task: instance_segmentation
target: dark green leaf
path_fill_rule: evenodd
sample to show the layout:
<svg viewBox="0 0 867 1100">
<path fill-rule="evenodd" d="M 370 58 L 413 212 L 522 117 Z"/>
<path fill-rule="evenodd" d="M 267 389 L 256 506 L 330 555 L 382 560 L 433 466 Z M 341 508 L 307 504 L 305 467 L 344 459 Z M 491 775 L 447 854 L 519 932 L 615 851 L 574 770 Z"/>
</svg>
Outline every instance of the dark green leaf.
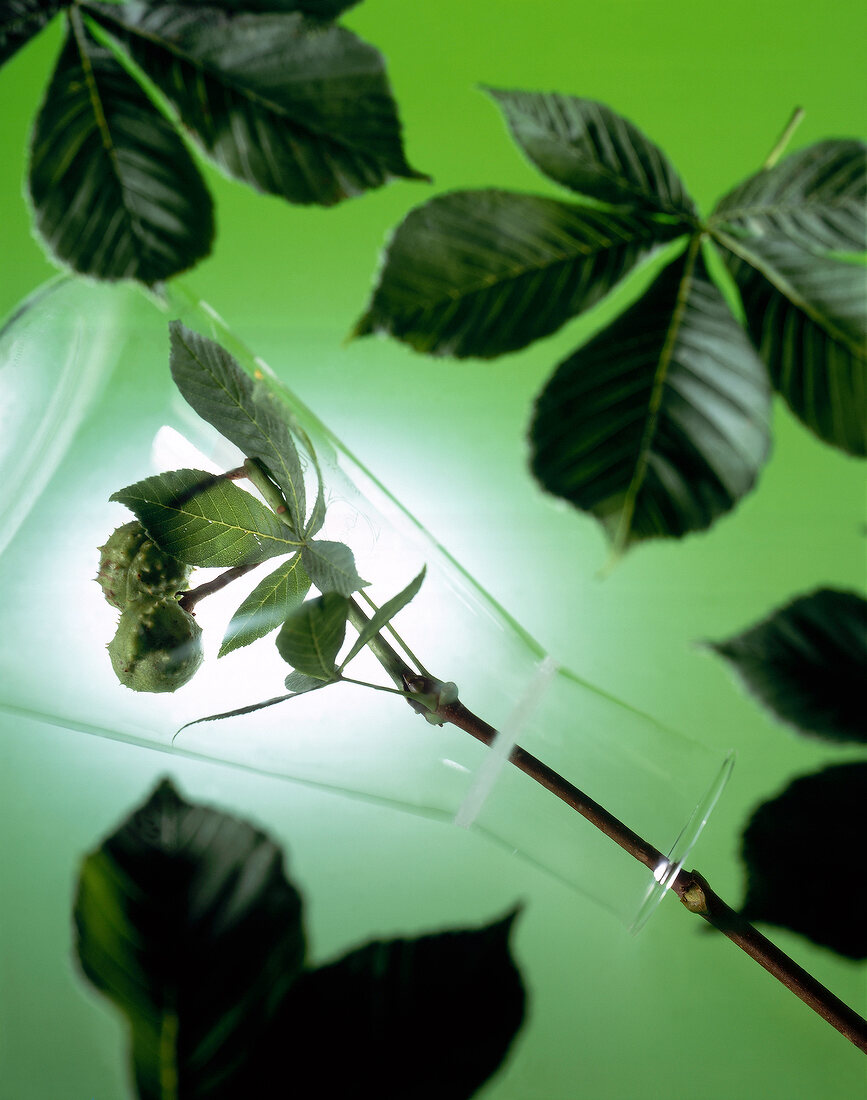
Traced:
<svg viewBox="0 0 867 1100">
<path fill-rule="evenodd" d="M 356 570 L 354 556 L 350 548 L 342 543 L 328 541 L 316 540 L 305 545 L 302 551 L 302 563 L 313 584 L 323 593 L 332 591 L 348 596 L 367 584 L 358 574 Z"/>
<path fill-rule="evenodd" d="M 209 253 L 214 232 L 211 199 L 189 153 L 169 123 L 106 48 L 97 44 L 85 30 L 77 13 L 72 13 L 69 32 L 33 131 L 29 183 L 37 228 L 55 257 L 78 272 L 104 279 L 135 278 L 150 285 L 189 267 Z"/>
<path fill-rule="evenodd" d="M 561 327 L 564 323 L 598 301 L 655 246 L 682 233 L 681 227 L 658 223 L 642 214 L 602 212 L 546 198 L 484 189 L 442 195 L 410 212 L 388 245 L 378 283 L 366 313 L 356 325 L 355 336 L 384 331 L 403 340 L 418 350 L 439 355 L 492 357 L 521 348 Z"/>
<path fill-rule="evenodd" d="M 200 470 L 182 469 L 150 477 L 116 492 L 110 499 L 128 506 L 147 530 L 149 536 L 161 549 L 182 561 L 192 565 L 230 567 L 261 562 L 271 557 L 296 551 L 300 543 L 291 539 L 287 527 L 268 509 L 255 498 L 224 479 Z"/>
<path fill-rule="evenodd" d="M 281 564 L 258 584 L 242 603 L 231 619 L 218 655 L 223 656 L 264 636 L 281 624 L 302 602 L 310 586 L 310 581 L 301 565 L 300 554 L 296 554 Z"/>
<path fill-rule="evenodd" d="M 502 1062 L 524 1018 L 525 991 L 507 946 L 512 916 L 486 928 L 448 932 L 411 939 L 373 942 L 320 969 L 305 974 L 287 997 L 278 1028 L 305 1057 L 293 1061 L 293 1090 L 300 1097 L 335 1097 L 368 1096 L 383 1100 L 457 1100 L 471 1098 Z"/>
<path fill-rule="evenodd" d="M 348 599 L 336 592 L 329 592 L 325 595 L 307 601 L 296 611 L 288 617 L 276 639 L 277 648 L 280 655 L 294 670 L 323 681 L 333 679 L 336 674 L 336 658 L 344 639 L 349 605 Z"/>
<path fill-rule="evenodd" d="M 737 241 L 724 237 L 733 251 L 725 255 L 741 293 L 750 332 L 769 368 L 774 386 L 798 418 L 821 439 L 852 455 L 867 455 L 867 267 L 819 256 L 781 238 L 766 238 Z"/>
<path fill-rule="evenodd" d="M 765 369 L 707 272 L 694 241 L 692 249 L 668 266 L 635 304 L 560 365 L 537 402 L 531 433 L 533 471 L 545 489 L 594 514 L 605 526 L 617 554 L 639 539 L 680 536 L 708 527 L 750 490 L 769 451 L 769 391 Z"/>
<path fill-rule="evenodd" d="M 424 567 L 416 578 L 397 595 L 380 607 L 368 621 L 361 631 L 342 664 L 341 668 L 345 667 L 381 629 L 395 617 L 399 611 L 413 599 L 419 590 L 424 579 L 426 570 Z"/>
<path fill-rule="evenodd" d="M 147 802 L 83 862 L 74 909 L 78 957 L 86 977 L 124 1013 L 131 1028 L 133 1065 L 138 1095 L 144 1100 L 163 1100 L 168 1096 L 222 1100 L 263 1093 L 247 1090 L 259 1069 L 255 1055 L 262 1031 L 302 967 L 305 951 L 300 896 L 286 879 L 280 849 L 260 831 L 217 810 L 189 804 L 164 779 Z"/>
<path fill-rule="evenodd" d="M 296 448 L 285 420 L 267 388 L 256 384 L 233 357 L 217 343 L 190 330 L 179 321 L 171 322 L 171 370 L 173 378 L 183 396 L 195 411 L 238 447 L 246 457 L 256 458 L 263 462 L 286 499 L 289 517 L 294 530 L 299 533 L 304 529 L 306 509 L 303 473 Z"/>
<path fill-rule="evenodd" d="M 660 148 L 652 142 L 633 124 L 602 103 L 572 96 L 487 89 L 504 112 L 514 138 L 534 164 L 555 182 L 600 201 L 635 206 L 648 210 L 692 218 L 696 211 L 681 179 Z"/>
<path fill-rule="evenodd" d="M 0 66 L 10 59 L 14 54 L 43 28 L 64 5 L 63 0 L 4 0 L 0 5 Z"/>
<path fill-rule="evenodd" d="M 742 855 L 747 871 L 747 888 L 742 913 L 748 920 L 767 922 L 792 930 L 851 959 L 867 959 L 867 877 L 864 860 L 864 838 L 867 833 L 867 762 L 838 765 L 793 781 L 781 795 L 761 806 L 753 815 L 742 837 Z"/>
<path fill-rule="evenodd" d="M 800 731 L 835 741 L 867 743 L 867 712 L 865 708 L 865 672 L 867 668 L 867 601 L 857 593 L 828 589 L 822 589 L 798 598 L 746 631 L 725 641 L 710 643 L 710 647 L 734 666 L 748 688 L 777 717 Z"/>
<path fill-rule="evenodd" d="M 400 125 L 380 54 L 342 27 L 312 22 L 299 13 L 234 13 L 214 8 L 164 4 L 144 4 L 134 1 L 120 5 L 91 3 L 88 7 L 112 33 L 118 35 L 141 68 L 174 106 L 185 125 L 212 157 L 231 175 L 264 192 L 280 195 L 292 202 L 328 205 L 379 186 L 394 177 L 421 178 L 407 163 L 401 146 Z"/>
<path fill-rule="evenodd" d="M 717 205 L 709 223 L 754 236 L 781 235 L 805 247 L 828 251 L 862 251 L 867 245 L 867 146 L 855 140 L 829 140 L 812 145 L 789 156 L 780 163 L 749 178 L 726 195 Z"/>
</svg>

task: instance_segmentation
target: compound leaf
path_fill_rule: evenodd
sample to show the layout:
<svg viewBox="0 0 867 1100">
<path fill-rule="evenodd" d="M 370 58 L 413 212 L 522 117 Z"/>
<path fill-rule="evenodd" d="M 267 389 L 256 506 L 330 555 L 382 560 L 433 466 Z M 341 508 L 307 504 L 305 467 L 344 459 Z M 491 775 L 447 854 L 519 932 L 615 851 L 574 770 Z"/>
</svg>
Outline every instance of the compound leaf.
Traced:
<svg viewBox="0 0 867 1100">
<path fill-rule="evenodd" d="M 492 357 L 518 349 L 559 329 L 565 322 L 595 304 L 654 247 L 683 233 L 682 227 L 661 223 L 639 212 L 603 212 L 547 198 L 493 190 L 455 192 L 438 197 L 410 212 L 393 236 L 386 250 L 380 277 L 366 312 L 356 325 L 354 335 L 387 332 L 421 351 L 437 355 Z"/>
<path fill-rule="evenodd" d="M 169 1095 L 216 1100 L 256 1094 L 259 1069 L 257 1055 L 262 1032 L 302 968 L 305 951 L 300 895 L 286 879 L 281 850 L 261 831 L 218 810 L 186 803 L 164 779 L 143 806 L 82 863 L 74 911 L 77 955 L 87 979 L 122 1011 L 129 1024 L 137 1094 L 144 1100 L 161 1100 Z"/>
<path fill-rule="evenodd" d="M 271 557 L 296 552 L 300 543 L 291 539 L 286 525 L 254 497 L 232 483 L 207 472 L 193 469 L 182 469 L 150 477 L 116 492 L 110 499 L 124 504 L 131 509 L 160 548 L 182 561 L 193 565 L 231 567 L 262 562 Z"/>
<path fill-rule="evenodd" d="M 681 217 L 692 223 L 697 210 L 680 177 L 664 153 L 633 124 L 604 104 L 588 99 L 563 95 L 487 89 L 503 111 L 514 138 L 537 168 L 559 184 L 597 200 Z"/>
<path fill-rule="evenodd" d="M 234 614 L 228 626 L 218 654 L 221 657 L 266 635 L 281 624 L 302 602 L 310 586 L 310 581 L 301 565 L 300 554 L 295 554 L 282 563 L 253 589 Z"/>
<path fill-rule="evenodd" d="M 867 716 L 864 705 L 865 670 L 867 666 L 867 601 L 856 593 L 825 588 L 800 597 L 777 610 L 760 623 L 725 641 L 709 643 L 711 648 L 733 666 L 747 687 L 777 718 L 803 732 L 834 741 L 867 743 Z"/>
<path fill-rule="evenodd" d="M 211 199 L 196 166 L 169 121 L 160 114 L 145 93 L 104 46 L 98 44 L 86 30 L 77 12 L 71 13 L 70 27 L 32 134 L 29 182 L 37 229 L 54 255 L 80 273 L 108 280 L 134 278 L 151 285 L 191 266 L 210 252 L 214 229 Z"/>
<path fill-rule="evenodd" d="M 545 489 L 594 514 L 603 523 L 617 554 L 642 538 L 677 537 L 708 527 L 751 489 L 769 452 L 769 389 L 764 366 L 709 276 L 695 240 L 691 249 L 661 272 L 642 298 L 560 365 L 537 401 L 531 433 L 533 471 Z"/>
<path fill-rule="evenodd" d="M 748 236 L 782 236 L 803 247 L 826 251 L 858 252 L 867 248 L 867 145 L 857 140 L 828 140 L 811 145 L 792 154 L 773 167 L 757 173 L 736 187 L 719 201 L 708 223 Z"/>
<path fill-rule="evenodd" d="M 90 3 L 87 7 L 111 33 L 119 37 L 141 68 L 172 104 L 185 126 L 225 171 L 260 191 L 279 195 L 294 203 L 330 205 L 380 185 L 393 178 L 425 178 L 410 167 L 403 154 L 397 110 L 389 88 L 381 55 L 345 28 L 308 19 L 301 11 L 236 12 L 214 7 L 132 2 L 121 4 Z"/>
<path fill-rule="evenodd" d="M 867 267 L 820 256 L 782 238 L 765 237 L 748 240 L 722 240 L 729 246 L 724 254 L 740 291 L 750 333 L 767 364 L 773 384 L 795 415 L 822 440 L 852 455 L 867 456 Z"/>
</svg>

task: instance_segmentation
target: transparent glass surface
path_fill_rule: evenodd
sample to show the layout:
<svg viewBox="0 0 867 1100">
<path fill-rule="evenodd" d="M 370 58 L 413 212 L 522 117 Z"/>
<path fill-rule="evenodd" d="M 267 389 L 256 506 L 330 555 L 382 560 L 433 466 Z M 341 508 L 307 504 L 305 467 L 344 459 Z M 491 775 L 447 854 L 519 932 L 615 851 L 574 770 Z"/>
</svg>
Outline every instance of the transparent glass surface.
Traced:
<svg viewBox="0 0 867 1100">
<path fill-rule="evenodd" d="M 70 728 L 171 752 L 204 757 L 404 808 L 473 828 L 602 903 L 636 929 L 647 919 L 696 840 L 726 780 L 732 761 L 680 736 L 555 664 L 259 360 L 238 344 L 210 309 L 176 286 L 167 302 L 127 286 L 101 287 L 59 279 L 23 304 L 0 335 L 0 708 Z M 216 659 L 231 612 L 277 561 L 267 562 L 196 607 L 205 642 L 206 662 L 191 683 L 171 695 L 137 694 L 118 683 L 105 650 L 118 620 L 94 581 L 100 543 L 131 514 L 108 497 L 122 487 L 157 472 L 188 466 L 216 472 L 238 466 L 244 457 L 187 407 L 172 383 L 168 365 L 168 320 L 175 317 L 227 347 L 249 371 L 263 373 L 309 438 L 323 472 L 329 509 L 320 537 L 349 544 L 371 599 L 382 605 L 426 566 L 424 586 L 395 622 L 401 638 L 438 679 L 457 682 L 462 703 L 500 732 L 490 749 L 453 725 L 431 726 L 398 696 L 343 683 L 240 717 L 179 728 L 198 718 L 280 695 L 287 669 L 270 638 Z M 579 788 L 665 855 L 656 867 L 642 866 L 565 803 L 507 761 L 515 742 Z M 367 650 L 353 662 L 348 674 L 386 685 L 390 682 Z M 196 585 L 219 571 L 196 570 Z"/>
</svg>

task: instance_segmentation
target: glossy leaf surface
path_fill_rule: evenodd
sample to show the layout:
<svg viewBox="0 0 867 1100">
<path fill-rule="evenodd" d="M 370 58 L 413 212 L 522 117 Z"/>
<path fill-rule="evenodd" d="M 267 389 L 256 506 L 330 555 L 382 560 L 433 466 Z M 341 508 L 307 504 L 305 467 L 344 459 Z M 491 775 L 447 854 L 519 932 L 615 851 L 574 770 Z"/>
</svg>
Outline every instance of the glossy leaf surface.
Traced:
<svg viewBox="0 0 867 1100">
<path fill-rule="evenodd" d="M 741 293 L 750 332 L 769 368 L 774 385 L 796 416 L 820 438 L 852 455 L 867 455 L 867 267 L 819 256 L 777 237 L 731 243 L 738 253 L 726 252 L 726 257 Z"/>
<path fill-rule="evenodd" d="M 865 678 L 867 667 L 867 601 L 856 593 L 826 588 L 801 596 L 742 633 L 724 641 L 709 643 L 713 650 L 732 664 L 748 689 L 779 719 L 798 730 L 833 741 L 867 743 L 867 710 L 865 706 Z"/>
<path fill-rule="evenodd" d="M 716 206 L 709 224 L 721 224 L 730 230 L 755 236 L 782 236 L 805 247 L 825 251 L 857 252 L 867 248 L 867 146 L 855 140 L 830 140 L 817 143 L 794 153 L 772 168 L 757 173 L 729 192 Z"/>
<path fill-rule="evenodd" d="M 299 607 L 309 589 L 311 583 L 301 564 L 300 554 L 295 554 L 282 563 L 256 586 L 233 615 L 220 648 L 219 656 L 223 656 L 256 640 L 263 637 L 282 624 L 288 615 Z"/>
<path fill-rule="evenodd" d="M 867 876 L 864 864 L 864 837 L 867 833 L 867 762 L 837 765 L 794 780 L 779 796 L 763 804 L 752 816 L 742 837 L 742 855 L 747 871 L 747 890 L 742 912 L 748 920 L 768 922 L 792 930 L 851 959 L 867 959 Z"/>
<path fill-rule="evenodd" d="M 320 969 L 304 975 L 285 1002 L 281 1027 L 308 1056 L 292 1075 L 300 1096 L 374 1096 L 381 1100 L 469 1100 L 500 1064 L 521 1024 L 525 1005 L 524 986 L 509 953 L 508 940 L 513 917 L 487 927 L 369 944 Z"/>
<path fill-rule="evenodd" d="M 490 93 L 503 111 L 514 138 L 537 168 L 556 182 L 596 200 L 691 218 L 695 213 L 695 206 L 678 174 L 662 150 L 632 123 L 606 105 L 589 99 L 563 95 L 489 89 Z"/>
<path fill-rule="evenodd" d="M 684 232 L 640 213 L 607 213 L 542 197 L 484 189 L 441 195 L 411 212 L 395 232 L 387 248 L 379 281 L 367 310 L 354 329 L 356 336 L 385 331 L 421 351 L 438 355 L 492 357 L 518 349 L 559 329 L 564 323 L 597 302 L 654 247 Z"/>
<path fill-rule="evenodd" d="M 131 509 L 160 548 L 180 560 L 192 565 L 232 567 L 261 562 L 271 557 L 296 552 L 300 544 L 291 538 L 287 526 L 254 497 L 230 482 L 201 470 L 183 469 L 147 478 L 115 493 L 110 499 L 124 504 Z"/>
<path fill-rule="evenodd" d="M 83 861 L 75 904 L 76 951 L 86 977 L 124 1013 L 130 1028 L 133 1065 L 138 1094 L 144 1100 L 163 1100 L 170 1095 L 195 1100 L 232 1100 L 256 1087 L 259 1070 L 256 1056 L 265 1026 L 302 967 L 305 950 L 300 896 L 285 877 L 281 850 L 260 831 L 219 811 L 185 802 L 164 779 L 145 804 Z"/>
<path fill-rule="evenodd" d="M 692 249 L 667 267 L 636 303 L 560 365 L 538 400 L 531 430 L 533 471 L 544 488 L 599 518 L 618 552 L 641 539 L 679 536 L 706 528 L 730 509 L 752 488 L 769 450 L 769 389 L 763 365 L 708 274 L 700 254 Z"/>
<path fill-rule="evenodd" d="M 75 13 L 34 129 L 31 142 L 29 185 L 37 229 L 54 255 L 77 272 L 106 280 L 133 278 L 153 284 L 193 265 L 210 251 L 214 230 L 211 199 L 189 154 L 173 127 L 106 48 L 96 43 Z"/>
<path fill-rule="evenodd" d="M 313 22 L 296 12 L 237 13 L 213 8 L 166 4 L 151 5 L 134 1 L 120 5 L 93 3 L 90 8 L 109 31 L 119 36 L 136 62 L 173 105 L 185 126 L 226 172 L 261 191 L 279 195 L 294 203 L 333 204 L 398 177 L 421 178 L 407 163 L 401 146 L 400 125 L 379 52 L 342 27 Z"/>
<path fill-rule="evenodd" d="M 349 606 L 347 598 L 335 592 L 330 592 L 322 596 L 307 601 L 287 618 L 276 639 L 277 649 L 283 659 L 296 671 L 319 680 L 328 680 L 333 678 L 336 672 L 336 658 L 344 639 Z"/>
<path fill-rule="evenodd" d="M 304 478 L 298 454 L 285 419 L 266 388 L 258 385 L 231 355 L 216 342 L 194 332 L 179 322 L 171 322 L 171 374 L 181 393 L 194 410 L 241 450 L 246 457 L 256 458 L 263 462 L 285 497 L 294 531 L 300 532 L 304 529 L 306 510 Z"/>
</svg>

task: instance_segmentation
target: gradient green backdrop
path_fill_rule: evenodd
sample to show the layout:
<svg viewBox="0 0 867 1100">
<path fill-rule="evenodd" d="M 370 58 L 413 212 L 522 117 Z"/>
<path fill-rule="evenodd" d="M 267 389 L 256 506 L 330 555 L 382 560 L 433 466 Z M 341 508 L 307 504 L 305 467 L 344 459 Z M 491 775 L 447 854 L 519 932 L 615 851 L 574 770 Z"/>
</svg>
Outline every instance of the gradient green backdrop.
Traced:
<svg viewBox="0 0 867 1100">
<path fill-rule="evenodd" d="M 762 163 L 795 104 L 808 110 L 792 146 L 863 133 L 867 107 L 863 74 L 864 6 L 856 0 L 827 5 L 759 0 L 582 3 L 563 0 L 366 0 L 344 20 L 386 54 L 413 164 L 435 176 L 435 185 L 400 183 L 330 211 L 290 207 L 206 172 L 217 201 L 218 237 L 213 257 L 185 278 L 560 661 L 709 745 L 738 750 L 736 773 L 693 861 L 729 900 L 739 901 L 738 828 L 752 808 L 798 774 L 843 755 L 797 738 L 765 717 L 695 641 L 737 631 L 783 601 L 820 584 L 864 586 L 864 468 L 819 444 L 778 406 L 775 452 L 754 495 L 710 533 L 676 544 L 639 547 L 604 581 L 605 546 L 594 522 L 542 498 L 525 468 L 524 431 L 534 393 L 582 332 L 577 324 L 523 353 L 493 363 L 428 361 L 385 341 L 340 343 L 365 301 L 384 236 L 408 209 L 440 190 L 489 185 L 556 194 L 522 159 L 479 84 L 570 93 L 601 99 L 633 120 L 668 152 L 703 207 Z M 78 982 L 70 961 L 69 905 L 78 859 L 168 770 L 185 792 L 255 819 L 283 841 L 305 896 L 313 954 L 323 960 L 369 937 L 482 921 L 524 900 L 515 948 L 531 994 L 530 1017 L 504 1069 L 483 1093 L 486 1100 L 622 1099 L 696 1095 L 706 1100 L 851 1100 L 865 1093 L 864 1058 L 730 944 L 705 935 L 671 898 L 636 940 L 604 913 L 539 873 L 458 830 L 249 774 L 7 718 L 0 720 L 0 1096 L 5 1100 L 120 1100 L 127 1095 L 122 1032 L 113 1014 Z M 60 37 L 56 25 L 0 71 L 0 256 L 0 313 L 5 314 L 54 270 L 33 238 L 22 190 L 27 134 Z M 865 971 L 793 936 L 773 933 L 780 944 L 847 1001 L 867 1010 Z"/>
</svg>

